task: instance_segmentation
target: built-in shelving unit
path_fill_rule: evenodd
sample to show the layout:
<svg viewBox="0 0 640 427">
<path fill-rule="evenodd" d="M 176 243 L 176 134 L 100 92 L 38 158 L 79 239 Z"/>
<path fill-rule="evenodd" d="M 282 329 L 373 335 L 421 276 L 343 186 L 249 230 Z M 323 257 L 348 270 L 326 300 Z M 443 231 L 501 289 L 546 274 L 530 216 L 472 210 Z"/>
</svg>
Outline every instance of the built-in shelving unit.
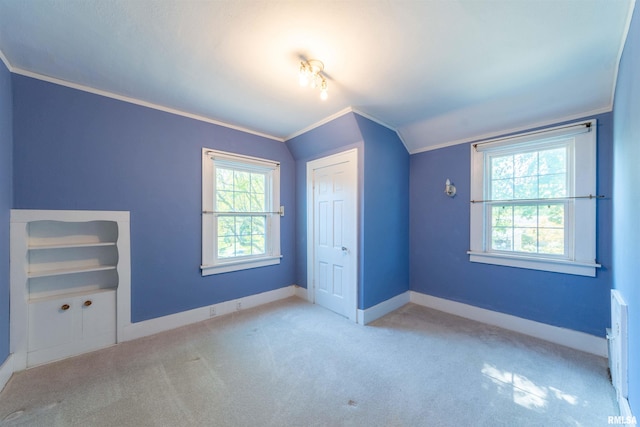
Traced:
<svg viewBox="0 0 640 427">
<path fill-rule="evenodd" d="M 114 344 L 118 341 L 118 332 L 130 322 L 129 212 L 104 211 L 56 211 L 12 210 L 11 234 L 12 350 L 26 368 Z"/>
</svg>

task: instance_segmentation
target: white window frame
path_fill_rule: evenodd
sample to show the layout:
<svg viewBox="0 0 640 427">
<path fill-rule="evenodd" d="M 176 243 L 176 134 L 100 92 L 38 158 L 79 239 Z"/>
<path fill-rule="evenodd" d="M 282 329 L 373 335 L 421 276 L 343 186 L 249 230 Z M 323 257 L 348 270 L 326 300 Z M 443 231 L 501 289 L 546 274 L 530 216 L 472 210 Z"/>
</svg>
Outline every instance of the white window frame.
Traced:
<svg viewBox="0 0 640 427">
<path fill-rule="evenodd" d="M 280 218 L 284 209 L 280 206 L 280 164 L 274 161 L 204 148 L 202 152 L 202 259 L 201 270 L 203 276 L 223 273 L 279 264 L 282 257 L 280 250 Z M 217 258 L 217 219 L 219 214 L 215 209 L 215 189 L 216 165 L 266 173 L 267 179 L 266 192 L 266 211 L 261 213 L 266 214 L 266 231 L 265 254 L 233 257 L 234 258 Z"/>
<path fill-rule="evenodd" d="M 596 262 L 596 171 L 597 124 L 595 119 L 551 128 L 545 130 L 526 133 L 510 137 L 491 140 L 471 145 L 471 194 L 470 217 L 470 240 L 469 261 L 474 262 L 595 277 L 597 268 L 602 266 Z M 569 168 L 567 203 L 568 208 L 565 214 L 565 226 L 567 230 L 565 245 L 567 254 L 561 257 L 517 252 L 493 251 L 489 248 L 488 233 L 490 216 L 488 212 L 490 198 L 487 165 L 489 156 L 522 148 L 523 151 L 534 146 L 542 147 L 547 144 L 551 145 L 562 139 L 573 138 L 574 142 L 569 150 L 570 159 Z"/>
</svg>

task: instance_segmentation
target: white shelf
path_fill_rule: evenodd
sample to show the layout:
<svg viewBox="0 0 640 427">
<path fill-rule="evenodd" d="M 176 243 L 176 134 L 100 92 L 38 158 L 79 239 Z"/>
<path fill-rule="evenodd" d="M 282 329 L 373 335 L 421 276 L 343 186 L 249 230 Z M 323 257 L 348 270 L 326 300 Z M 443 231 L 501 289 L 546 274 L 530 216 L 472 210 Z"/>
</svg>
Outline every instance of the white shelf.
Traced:
<svg viewBox="0 0 640 427">
<path fill-rule="evenodd" d="M 117 289 L 117 287 L 109 287 L 111 288 L 94 289 L 90 289 L 81 291 L 71 292 L 64 294 L 58 294 L 45 296 L 35 297 L 30 297 L 28 301 L 30 305 L 31 304 L 36 304 L 42 302 L 54 300 L 65 299 L 71 299 L 90 295 L 94 295 L 103 293 L 108 292 L 115 292 Z"/>
<path fill-rule="evenodd" d="M 81 273 L 93 272 L 98 271 L 113 270 L 118 267 L 114 265 L 108 265 L 104 266 L 96 266 L 76 268 L 61 269 L 40 271 L 36 272 L 28 272 L 28 278 L 49 277 L 72 274 Z"/>
<path fill-rule="evenodd" d="M 35 245 L 28 246 L 28 250 L 36 250 L 59 249 L 85 248 L 95 247 L 110 246 L 116 246 L 116 242 L 100 242 L 98 243 L 83 243 L 61 244 Z"/>
</svg>

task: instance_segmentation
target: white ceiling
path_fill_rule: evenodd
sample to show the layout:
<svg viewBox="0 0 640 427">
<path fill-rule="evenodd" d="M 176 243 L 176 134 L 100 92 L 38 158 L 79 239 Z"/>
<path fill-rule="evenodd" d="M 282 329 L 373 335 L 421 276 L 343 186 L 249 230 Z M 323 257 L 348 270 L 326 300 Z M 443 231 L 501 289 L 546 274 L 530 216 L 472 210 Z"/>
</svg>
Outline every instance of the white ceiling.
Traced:
<svg viewBox="0 0 640 427">
<path fill-rule="evenodd" d="M 171 0 L 0 0 L 0 51 L 12 72 L 62 81 L 224 123 L 284 140 L 350 107 L 398 131 L 410 153 L 526 127 L 611 110 L 617 68 L 634 0 L 353 0 L 339 1 L 229 0 L 207 1 Z M 300 58 L 323 60 L 329 84 L 329 99 L 321 102 L 318 90 L 298 87 L 297 76 Z"/>
</svg>

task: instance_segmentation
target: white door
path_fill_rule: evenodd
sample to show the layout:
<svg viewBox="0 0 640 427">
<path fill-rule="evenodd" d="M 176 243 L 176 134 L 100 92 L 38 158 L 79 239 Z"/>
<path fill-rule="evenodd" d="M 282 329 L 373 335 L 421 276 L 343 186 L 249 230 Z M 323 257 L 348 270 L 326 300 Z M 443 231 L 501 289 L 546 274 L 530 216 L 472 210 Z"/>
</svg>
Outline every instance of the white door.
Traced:
<svg viewBox="0 0 640 427">
<path fill-rule="evenodd" d="M 311 245 L 313 250 L 309 252 L 311 270 L 309 274 L 313 291 L 313 301 L 339 314 L 356 321 L 357 265 L 357 151 L 350 151 L 309 163 L 308 172 L 311 179 L 312 200 L 311 223 L 308 228 L 313 231 Z"/>
</svg>

